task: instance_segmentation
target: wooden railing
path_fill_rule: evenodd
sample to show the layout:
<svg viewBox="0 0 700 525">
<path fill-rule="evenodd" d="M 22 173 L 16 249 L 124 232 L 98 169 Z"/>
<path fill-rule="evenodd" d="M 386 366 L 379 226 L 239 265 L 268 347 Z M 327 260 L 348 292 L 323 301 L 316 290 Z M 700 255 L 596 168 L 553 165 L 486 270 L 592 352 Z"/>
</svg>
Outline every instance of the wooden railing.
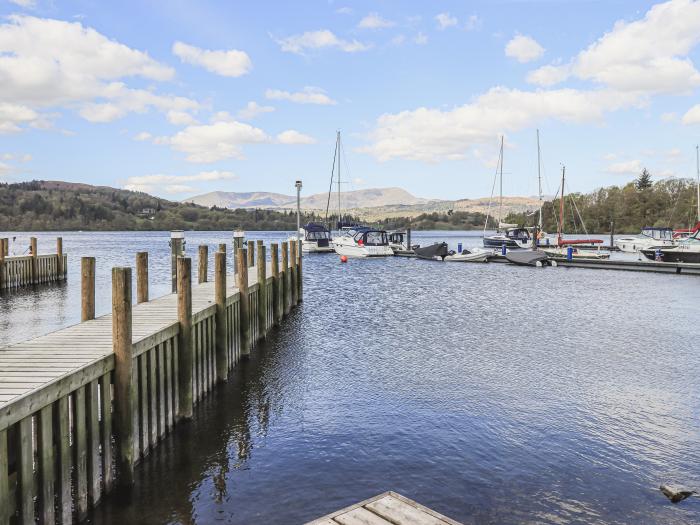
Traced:
<svg viewBox="0 0 700 525">
<path fill-rule="evenodd" d="M 33 285 L 65 280 L 67 275 L 67 255 L 62 253 L 62 238 L 56 238 L 57 252 L 53 254 L 37 255 L 37 238 L 31 237 L 31 254 L 23 256 L 9 256 L 8 249 L 9 244 L 7 238 L 0 238 L 0 290 L 14 289 Z"/>
<path fill-rule="evenodd" d="M 238 268 L 245 267 L 246 281 L 234 275 L 238 287 L 226 286 L 225 251 L 216 253 L 215 282 L 191 286 L 189 259 L 178 258 L 178 293 L 131 306 L 131 268 L 113 268 L 112 314 L 76 325 L 30 342 L 0 350 L 0 382 L 26 382 L 29 391 L 14 397 L 0 392 L 0 525 L 19 523 L 68 523 L 85 518 L 89 509 L 116 485 L 128 488 L 133 482 L 135 466 L 147 456 L 178 422 L 192 418 L 192 407 L 212 391 L 269 331 L 301 297 L 301 251 L 294 242 L 287 260 L 287 243 L 282 243 L 283 265 L 278 269 L 277 244 L 271 245 L 271 276 L 266 276 L 265 250 L 258 250 L 257 274 L 265 278 L 247 287 L 247 249 L 238 249 Z M 248 308 L 241 308 L 241 298 L 247 298 Z M 148 291 L 138 290 L 139 297 L 148 297 Z M 56 370 L 61 365 L 67 369 L 66 374 Z"/>
</svg>

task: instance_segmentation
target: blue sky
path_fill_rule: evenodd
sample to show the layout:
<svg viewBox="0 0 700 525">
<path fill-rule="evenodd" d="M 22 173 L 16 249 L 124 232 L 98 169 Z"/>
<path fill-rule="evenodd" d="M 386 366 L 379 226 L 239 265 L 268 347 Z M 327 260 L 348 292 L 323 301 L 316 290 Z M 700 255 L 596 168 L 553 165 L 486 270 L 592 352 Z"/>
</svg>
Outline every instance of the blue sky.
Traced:
<svg viewBox="0 0 700 525">
<path fill-rule="evenodd" d="M 663 2 L 598 1 L 370 2 L 323 1 L 285 2 L 142 1 L 130 2 L 15 0 L 0 3 L 0 179 L 11 182 L 34 179 L 62 180 L 140 189 L 175 200 L 212 190 L 293 192 L 294 179 L 303 178 L 305 194 L 327 191 L 336 129 L 342 130 L 351 189 L 400 186 L 418 196 L 440 198 L 480 197 L 490 195 L 499 137 L 505 133 L 504 192 L 511 195 L 533 195 L 537 192 L 535 130 L 540 128 L 546 194 L 556 193 L 559 166 L 566 164 L 570 192 L 630 181 L 646 166 L 654 177 L 695 177 L 695 145 L 700 139 L 700 73 L 696 68 L 700 38 L 700 3 L 687 0 Z"/>
</svg>

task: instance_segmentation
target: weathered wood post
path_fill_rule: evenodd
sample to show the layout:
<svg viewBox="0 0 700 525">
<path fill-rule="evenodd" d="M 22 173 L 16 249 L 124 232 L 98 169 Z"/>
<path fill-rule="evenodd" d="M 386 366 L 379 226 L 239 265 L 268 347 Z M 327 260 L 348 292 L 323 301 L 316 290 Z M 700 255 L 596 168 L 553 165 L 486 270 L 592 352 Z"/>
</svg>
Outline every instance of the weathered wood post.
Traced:
<svg viewBox="0 0 700 525">
<path fill-rule="evenodd" d="M 4 275 L 5 273 L 5 244 L 8 240 L 0 237 L 0 290 L 4 289 L 5 285 L 4 283 L 5 279 Z"/>
<path fill-rule="evenodd" d="M 147 302 L 149 299 L 149 283 L 148 260 L 148 252 L 137 252 L 136 257 L 136 267 L 137 289 L 137 303 Z"/>
<path fill-rule="evenodd" d="M 267 331 L 267 291 L 266 268 L 266 251 L 262 241 L 258 241 L 257 273 L 258 289 L 258 310 L 257 314 L 258 318 L 258 333 L 259 339 L 264 339 Z"/>
<path fill-rule="evenodd" d="M 248 256 L 247 266 L 250 267 L 254 266 L 255 260 L 255 244 L 256 243 L 251 240 L 249 240 L 247 244 Z"/>
<path fill-rule="evenodd" d="M 290 275 L 290 288 L 291 294 L 290 296 L 292 305 L 297 305 L 297 273 L 296 269 L 297 257 L 296 253 L 297 251 L 297 241 L 290 241 L 289 243 L 290 255 L 289 253 Z"/>
<path fill-rule="evenodd" d="M 267 299 L 272 301 L 273 309 L 273 324 L 278 324 L 281 317 L 280 300 L 279 264 L 278 257 L 278 243 L 271 243 L 270 247 L 271 249 L 271 270 L 273 279 L 272 280 L 272 296 Z"/>
<path fill-rule="evenodd" d="M 95 257 L 81 257 L 81 321 L 87 321 L 95 318 Z"/>
<path fill-rule="evenodd" d="M 286 316 L 290 310 L 290 277 L 288 244 L 285 240 L 282 244 L 282 270 L 284 273 L 282 280 L 282 303 L 283 315 Z"/>
<path fill-rule="evenodd" d="M 216 311 L 215 326 L 216 377 L 219 382 L 226 381 L 228 374 L 227 345 L 228 339 L 226 317 L 226 253 L 224 244 L 224 250 L 219 250 L 215 255 L 214 275 Z"/>
<path fill-rule="evenodd" d="M 198 270 L 198 282 L 201 283 L 207 282 L 208 266 L 208 245 L 199 245 Z"/>
<path fill-rule="evenodd" d="M 412 251 L 411 232 L 412 234 L 412 232 L 410 227 L 406 229 L 407 243 L 407 251 Z"/>
<path fill-rule="evenodd" d="M 297 256 L 298 254 L 297 263 L 297 302 L 300 303 L 303 301 L 303 289 L 302 266 L 303 255 L 302 246 L 302 241 L 298 241 L 297 246 Z"/>
<path fill-rule="evenodd" d="M 134 381 L 135 373 L 132 351 L 132 281 L 131 268 L 112 268 L 112 326 L 113 348 L 115 362 L 114 377 L 114 428 L 118 453 L 119 483 L 123 486 L 131 486 L 134 481 L 134 467 L 135 457 L 134 450 L 135 440 L 139 438 L 134 434 L 134 420 L 136 416 L 137 386 Z"/>
<path fill-rule="evenodd" d="M 227 251 L 227 247 L 226 243 L 219 243 L 218 247 L 218 251 L 226 253 L 225 252 Z"/>
<path fill-rule="evenodd" d="M 63 248 L 62 237 L 57 237 L 56 241 L 57 263 L 56 272 L 57 270 L 56 280 L 62 280 L 64 275 L 63 260 Z"/>
<path fill-rule="evenodd" d="M 30 240 L 31 264 L 31 276 L 32 284 L 38 284 L 38 256 L 37 237 L 31 237 Z"/>
<path fill-rule="evenodd" d="M 177 262 L 177 282 L 179 330 L 178 343 L 178 385 L 179 407 L 178 419 L 191 419 L 193 415 L 193 368 L 194 350 L 192 338 L 192 300 L 191 277 L 191 258 L 178 257 Z"/>
<path fill-rule="evenodd" d="M 234 274 L 238 273 L 237 264 L 238 259 L 237 254 L 237 250 L 241 249 L 244 245 L 244 240 L 245 232 L 236 230 L 233 234 L 233 245 L 232 243 L 233 256 Z"/>
<path fill-rule="evenodd" d="M 236 274 L 236 284 L 239 290 L 240 298 L 239 310 L 240 316 L 240 335 L 241 355 L 246 356 L 250 355 L 250 347 L 251 343 L 250 338 L 250 314 L 248 284 L 248 268 L 247 263 L 248 253 L 246 248 L 239 248 L 236 253 L 238 270 Z"/>
<path fill-rule="evenodd" d="M 171 250 L 171 290 L 174 294 L 177 290 L 177 261 L 178 257 L 184 256 L 184 232 L 181 230 L 173 230 L 171 233 L 171 238 L 170 242 Z"/>
</svg>

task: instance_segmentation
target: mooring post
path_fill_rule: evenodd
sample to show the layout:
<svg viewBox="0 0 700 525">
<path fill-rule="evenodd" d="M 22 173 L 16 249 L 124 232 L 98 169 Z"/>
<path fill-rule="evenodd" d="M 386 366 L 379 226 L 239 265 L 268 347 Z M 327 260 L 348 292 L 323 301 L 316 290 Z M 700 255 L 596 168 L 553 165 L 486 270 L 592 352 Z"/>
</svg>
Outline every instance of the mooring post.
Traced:
<svg viewBox="0 0 700 525">
<path fill-rule="evenodd" d="M 255 260 L 255 242 L 251 240 L 249 240 L 247 244 L 248 256 L 247 266 L 250 267 L 254 266 Z"/>
<path fill-rule="evenodd" d="M 199 245 L 198 270 L 198 282 L 201 283 L 207 282 L 208 266 L 208 245 Z"/>
<path fill-rule="evenodd" d="M 178 257 L 177 262 L 177 282 L 179 330 L 178 343 L 178 385 L 179 407 L 178 419 L 191 419 L 193 415 L 193 370 L 194 350 L 192 338 L 192 300 L 191 277 L 191 258 Z"/>
<path fill-rule="evenodd" d="M 171 238 L 170 242 L 171 250 L 171 290 L 174 294 L 177 290 L 177 261 L 178 257 L 184 256 L 184 232 L 181 230 L 173 230 L 171 233 Z"/>
<path fill-rule="evenodd" d="M 136 255 L 136 267 L 137 289 L 137 303 L 148 302 L 149 298 L 148 264 L 148 252 L 138 252 Z"/>
<path fill-rule="evenodd" d="M 5 281 L 4 275 L 5 271 L 4 269 L 5 263 L 4 258 L 5 260 L 5 251 L 4 247 L 8 239 L 0 238 L 0 290 L 4 289 L 4 279 Z"/>
<path fill-rule="evenodd" d="M 290 255 L 289 253 L 290 273 L 290 278 L 291 302 L 293 306 L 297 304 L 297 270 L 296 266 L 297 262 L 297 242 L 292 240 L 293 241 L 289 241 Z"/>
<path fill-rule="evenodd" d="M 411 234 L 412 232 L 410 227 L 409 226 L 406 230 L 407 240 L 407 251 L 411 252 L 410 251 L 412 250 L 411 241 Z"/>
<path fill-rule="evenodd" d="M 238 270 L 236 274 L 236 284 L 239 290 L 240 335 L 241 355 L 246 356 L 250 355 L 250 313 L 248 283 L 248 267 L 247 263 L 248 257 L 248 253 L 246 248 L 239 248 L 236 253 Z"/>
<path fill-rule="evenodd" d="M 303 255 L 302 246 L 302 241 L 297 241 L 297 253 L 298 257 L 297 262 L 297 285 L 298 289 L 297 296 L 297 302 L 300 303 L 303 301 L 303 289 L 302 266 Z"/>
<path fill-rule="evenodd" d="M 134 379 L 134 362 L 132 354 L 132 281 L 131 268 L 122 267 L 112 269 L 112 326 L 113 348 L 115 365 L 114 372 L 114 429 L 118 451 L 119 484 L 123 486 L 132 486 L 134 481 L 134 441 L 139 438 L 134 435 L 134 420 L 136 412 L 136 404 L 138 400 L 137 389 Z"/>
<path fill-rule="evenodd" d="M 62 280 L 64 276 L 63 259 L 63 248 L 62 237 L 57 237 L 56 240 L 57 264 L 56 270 L 57 272 L 56 280 Z"/>
<path fill-rule="evenodd" d="M 81 321 L 84 322 L 95 318 L 95 257 L 81 257 Z"/>
<path fill-rule="evenodd" d="M 232 243 L 233 256 L 234 274 L 238 273 L 237 264 L 238 259 L 237 254 L 237 250 L 241 249 L 244 245 L 244 240 L 245 232 L 241 231 L 234 231 L 233 236 L 233 245 Z"/>
<path fill-rule="evenodd" d="M 615 222 L 613 218 L 610 223 L 610 250 L 612 250 L 614 243 L 614 242 Z"/>
<path fill-rule="evenodd" d="M 283 315 L 285 316 L 289 313 L 290 307 L 290 278 L 289 259 L 288 244 L 285 240 L 282 244 L 282 269 L 284 273 L 282 281 L 282 303 Z"/>
<path fill-rule="evenodd" d="M 266 251 L 262 241 L 258 241 L 257 273 L 258 289 L 258 324 L 259 328 L 258 333 L 259 339 L 265 338 L 267 331 L 267 290 L 266 267 Z"/>
<path fill-rule="evenodd" d="M 31 276 L 32 284 L 38 284 L 38 270 L 37 259 L 38 255 L 37 238 L 32 236 L 30 239 L 30 254 L 32 258 L 31 261 Z"/>
<path fill-rule="evenodd" d="M 218 251 L 226 253 L 227 247 L 226 243 L 219 243 L 218 247 Z"/>
<path fill-rule="evenodd" d="M 280 317 L 280 293 L 279 272 L 278 249 L 278 243 L 271 243 L 270 247 L 271 249 L 271 260 L 272 284 L 272 297 L 267 298 L 272 301 L 273 311 L 273 324 L 278 324 Z"/>
<path fill-rule="evenodd" d="M 215 253 L 214 278 L 216 311 L 215 324 L 215 336 L 216 368 L 217 380 L 221 382 L 226 380 L 228 375 L 227 342 L 228 339 L 226 317 L 226 253 L 225 248 Z"/>
</svg>

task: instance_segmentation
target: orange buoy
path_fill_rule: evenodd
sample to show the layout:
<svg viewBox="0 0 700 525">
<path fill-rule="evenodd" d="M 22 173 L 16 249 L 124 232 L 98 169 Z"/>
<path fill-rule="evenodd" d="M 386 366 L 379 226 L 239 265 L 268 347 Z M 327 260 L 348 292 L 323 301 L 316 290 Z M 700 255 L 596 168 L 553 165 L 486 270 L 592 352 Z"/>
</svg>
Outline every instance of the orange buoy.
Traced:
<svg viewBox="0 0 700 525">
<path fill-rule="evenodd" d="M 342 263 L 346 263 L 348 260 L 347 256 L 345 255 L 341 255 L 340 260 Z"/>
</svg>

